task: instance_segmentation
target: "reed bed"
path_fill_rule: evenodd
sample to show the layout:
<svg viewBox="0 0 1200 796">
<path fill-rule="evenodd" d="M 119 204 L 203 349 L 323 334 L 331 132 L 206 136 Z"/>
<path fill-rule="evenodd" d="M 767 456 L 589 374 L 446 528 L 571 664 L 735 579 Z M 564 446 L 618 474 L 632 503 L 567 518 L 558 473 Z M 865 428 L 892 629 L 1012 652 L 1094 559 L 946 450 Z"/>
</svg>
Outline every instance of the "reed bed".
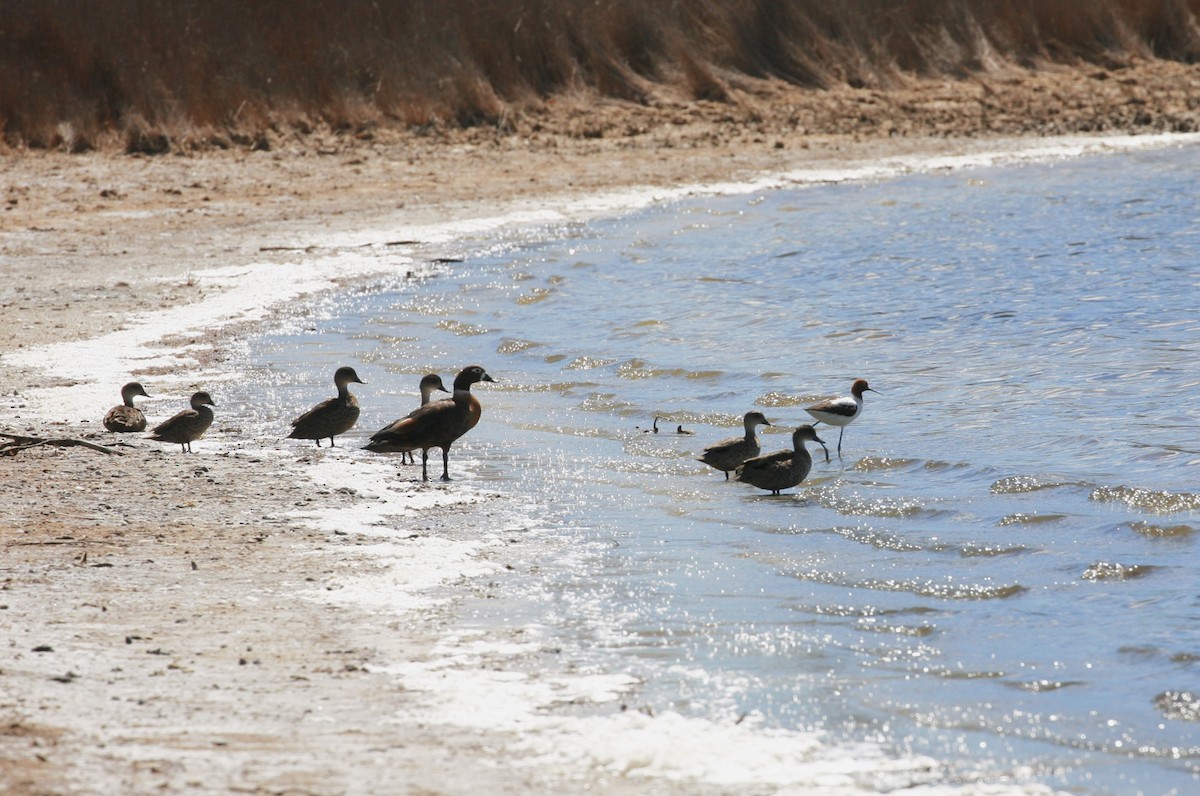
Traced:
<svg viewBox="0 0 1200 796">
<path fill-rule="evenodd" d="M 1141 57 L 1195 63 L 1200 57 L 1200 0 L 665 0 L 131 0 L 0 0 L 0 135 L 10 147 L 55 147 L 80 151 L 117 139 L 130 151 L 165 152 L 176 146 L 264 145 L 269 131 L 322 125 L 343 131 L 388 124 L 405 128 L 499 126 L 559 95 L 592 96 L 646 104 L 665 92 L 680 99 L 726 102 L 738 81 L 777 80 L 816 90 L 845 86 L 888 89 L 922 77 L 945 76 L 954 80 L 1013 66 L 1036 69 L 1050 64 L 1094 64 L 1108 68 Z"/>
</svg>

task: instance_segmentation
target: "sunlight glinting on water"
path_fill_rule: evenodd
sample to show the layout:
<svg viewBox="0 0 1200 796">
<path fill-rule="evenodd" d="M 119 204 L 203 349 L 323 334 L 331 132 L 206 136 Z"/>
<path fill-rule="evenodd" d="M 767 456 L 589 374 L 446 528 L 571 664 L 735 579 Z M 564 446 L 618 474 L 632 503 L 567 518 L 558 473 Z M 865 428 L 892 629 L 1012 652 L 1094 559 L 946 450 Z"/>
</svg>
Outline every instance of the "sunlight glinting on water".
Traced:
<svg viewBox="0 0 1200 796">
<path fill-rule="evenodd" d="M 498 492 L 539 527 L 527 569 L 499 582 L 487 601 L 471 600 L 464 622 L 483 628 L 520 619 L 539 629 L 557 652 L 525 661 L 526 668 L 634 674 L 637 705 L 713 719 L 753 715 L 769 728 L 825 730 L 835 740 L 932 755 L 951 771 L 976 770 L 980 757 L 1006 778 L 1093 793 L 1188 793 L 1200 771 L 1200 722 L 1185 718 L 1200 666 L 1197 531 L 1200 526 L 1200 410 L 1195 399 L 1200 297 L 1200 189 L 1193 178 L 1200 154 L 1194 147 L 691 201 L 531 239 L 487 243 L 428 278 L 399 280 L 324 303 L 291 329 L 261 340 L 249 355 L 276 385 L 267 400 L 303 406 L 292 387 L 326 383 L 334 365 L 354 364 L 367 383 L 356 441 L 415 407 L 418 375 L 481 363 L 499 382 L 475 388 L 485 407 L 483 423 L 455 447 L 450 465 Z M 705 445 L 740 432 L 742 412 L 760 408 L 773 425 L 759 430 L 764 452 L 787 446 L 809 403 L 846 392 L 856 376 L 870 379 L 865 413 L 843 432 L 823 425 L 808 481 L 776 497 L 724 478 L 695 459 Z"/>
</svg>

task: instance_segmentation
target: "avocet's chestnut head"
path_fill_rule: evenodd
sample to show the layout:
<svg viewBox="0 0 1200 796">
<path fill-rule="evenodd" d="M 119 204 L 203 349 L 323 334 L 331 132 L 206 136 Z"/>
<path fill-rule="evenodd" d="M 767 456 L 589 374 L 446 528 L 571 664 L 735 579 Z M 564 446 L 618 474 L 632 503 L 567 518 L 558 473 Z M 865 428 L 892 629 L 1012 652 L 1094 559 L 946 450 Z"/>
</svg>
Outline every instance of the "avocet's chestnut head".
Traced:
<svg viewBox="0 0 1200 796">
<path fill-rule="evenodd" d="M 866 379 L 858 379 L 853 382 L 851 391 L 854 396 L 861 398 L 864 391 L 869 391 L 875 392 L 878 394 L 882 394 L 870 387 Z"/>
</svg>

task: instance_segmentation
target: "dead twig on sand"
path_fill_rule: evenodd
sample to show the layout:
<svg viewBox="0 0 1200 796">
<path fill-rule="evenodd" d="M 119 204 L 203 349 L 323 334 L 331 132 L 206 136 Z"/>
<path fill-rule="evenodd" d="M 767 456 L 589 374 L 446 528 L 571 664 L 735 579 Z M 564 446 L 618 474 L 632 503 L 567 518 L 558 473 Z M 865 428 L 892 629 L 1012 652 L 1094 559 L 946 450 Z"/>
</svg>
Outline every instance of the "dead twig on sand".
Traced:
<svg viewBox="0 0 1200 796">
<path fill-rule="evenodd" d="M 42 438 L 17 435 L 6 432 L 0 432 L 0 438 L 7 438 L 9 442 L 0 443 L 0 455 L 14 456 L 22 451 L 45 445 L 60 447 L 81 447 L 111 455 L 124 455 L 122 451 L 112 448 L 83 440 L 70 438 Z"/>
</svg>

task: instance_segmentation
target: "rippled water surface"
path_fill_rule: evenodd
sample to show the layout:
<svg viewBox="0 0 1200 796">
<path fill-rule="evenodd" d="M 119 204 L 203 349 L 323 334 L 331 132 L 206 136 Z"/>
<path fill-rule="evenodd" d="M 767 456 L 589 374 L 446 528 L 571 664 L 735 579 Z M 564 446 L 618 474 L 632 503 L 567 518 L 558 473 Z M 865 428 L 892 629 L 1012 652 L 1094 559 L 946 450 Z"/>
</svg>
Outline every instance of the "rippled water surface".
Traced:
<svg viewBox="0 0 1200 796">
<path fill-rule="evenodd" d="M 960 766 L 1090 794 L 1193 793 L 1200 787 L 1200 716 L 1191 695 L 1200 694 L 1200 237 L 1200 150 L 1183 148 L 689 201 L 583 227 L 540 231 L 540 237 L 463 244 L 463 260 L 301 309 L 294 329 L 260 340 L 252 357 L 289 386 L 274 393 L 281 406 L 302 406 L 324 396 L 334 364 L 354 364 L 365 380 L 363 417 L 350 446 L 415 405 L 418 375 L 479 362 L 500 382 L 478 387 L 485 419 L 452 454 L 452 474 L 498 490 L 536 522 L 557 529 L 531 549 L 531 564 L 467 607 L 464 624 L 537 624 L 562 652 L 543 665 L 632 673 L 643 680 L 636 705 L 732 721 L 749 714 L 767 727 L 818 729 L 845 743 L 868 739 Z M 694 459 L 704 445 L 739 432 L 741 414 L 757 407 L 770 419 L 763 450 L 781 449 L 816 399 L 845 393 L 856 376 L 871 380 L 864 416 L 847 428 L 839 460 L 836 429 L 818 427 L 833 454 L 801 486 L 776 496 L 726 480 Z M 645 433 L 658 415 L 663 433 Z"/>
</svg>

